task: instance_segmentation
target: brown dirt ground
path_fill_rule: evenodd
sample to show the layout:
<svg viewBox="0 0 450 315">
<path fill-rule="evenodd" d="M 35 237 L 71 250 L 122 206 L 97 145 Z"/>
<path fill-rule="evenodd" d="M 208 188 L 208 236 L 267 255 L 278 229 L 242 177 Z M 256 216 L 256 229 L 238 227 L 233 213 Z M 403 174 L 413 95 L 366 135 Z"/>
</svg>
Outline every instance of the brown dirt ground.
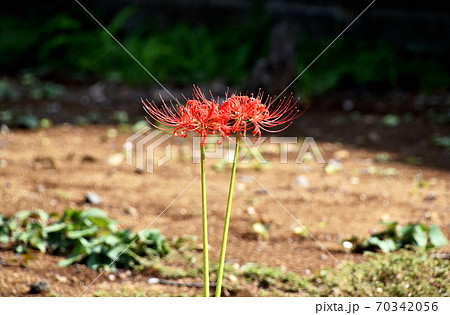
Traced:
<svg viewBox="0 0 450 315">
<path fill-rule="evenodd" d="M 374 160 L 377 150 L 321 140 L 318 144 L 326 160 L 341 154 L 344 170 L 336 174 L 326 175 L 323 165 L 315 163 L 294 164 L 295 152 L 289 153 L 289 164 L 280 164 L 275 145 L 265 145 L 262 155 L 272 163 L 270 169 L 260 170 L 240 166 L 238 170 L 227 255 L 227 260 L 241 264 L 248 262 L 263 263 L 270 266 L 281 266 L 304 275 L 317 271 L 323 267 L 336 267 L 337 263 L 324 250 L 319 243 L 310 238 L 302 239 L 292 232 L 297 223 L 269 194 L 263 193 L 258 183 L 243 176 L 254 176 L 296 218 L 305 225 L 323 246 L 338 260 L 363 261 L 363 255 L 346 253 L 338 241 L 351 235 L 368 236 L 380 220 L 396 220 L 403 224 L 417 221 L 438 224 L 446 235 L 450 236 L 450 180 L 448 168 L 435 168 L 432 162 L 421 166 L 412 166 L 402 162 L 405 156 L 401 150 L 390 152 L 393 161 L 381 164 Z M 191 139 L 171 139 L 174 159 L 156 170 L 154 174 L 136 172 L 135 168 L 124 163 L 114 167 L 107 163 L 109 156 L 122 152 L 124 143 L 129 134 L 120 134 L 115 137 L 107 137 L 108 126 L 82 127 L 63 125 L 44 130 L 34 131 L 13 130 L 10 134 L 0 136 L 2 167 L 0 171 L 0 191 L 3 215 L 12 215 L 18 210 L 42 208 L 49 212 L 63 213 L 65 206 L 84 207 L 84 193 L 91 190 L 103 198 L 101 207 L 113 218 L 118 220 L 120 228 L 128 228 L 135 231 L 146 228 L 199 174 L 199 164 L 183 160 L 192 145 Z M 8 250 L 0 250 L 0 255 L 4 263 L 0 268 L 0 294 L 4 296 L 25 296 L 29 290 L 28 285 L 39 280 L 48 280 L 55 295 L 76 296 L 100 274 L 81 265 L 60 268 L 56 265 L 59 257 L 37 253 L 37 259 L 26 266 L 21 265 L 20 258 Z M 196 180 L 150 227 L 160 229 L 162 234 L 170 238 L 179 235 L 195 235 L 201 240 L 200 180 Z M 212 167 L 216 160 L 209 159 L 207 169 L 210 252 L 211 260 L 218 260 L 229 179 L 229 171 L 217 172 Z M 99 290 L 115 292 L 125 289 L 146 288 L 147 294 L 154 295 L 182 293 L 192 295 L 201 292 L 197 289 L 153 285 L 150 290 L 145 282 L 151 272 L 133 272 L 133 276 L 110 281 L 105 273 L 85 293 L 90 295 Z M 260 219 L 271 223 L 270 238 L 266 240 L 256 237 L 251 226 Z M 438 160 L 440 154 L 445 160 L 446 154 L 426 146 L 417 149 L 426 162 Z M 396 169 L 398 175 L 388 176 L 363 174 L 371 166 Z M 430 187 L 413 192 L 414 182 L 412 178 L 417 175 L 430 182 Z M 308 189 L 295 184 L 298 175 L 305 175 L 311 184 Z M 124 210 L 128 205 L 137 208 L 137 214 L 129 214 Z M 54 163 L 38 162 L 38 158 L 48 158 Z M 432 200 L 426 197 L 432 192 L 438 197 Z M 408 129 L 403 132 L 406 139 L 412 132 Z M 246 210 L 253 205 L 255 213 L 251 214 Z M 385 145 L 395 147 L 391 142 Z"/>
</svg>

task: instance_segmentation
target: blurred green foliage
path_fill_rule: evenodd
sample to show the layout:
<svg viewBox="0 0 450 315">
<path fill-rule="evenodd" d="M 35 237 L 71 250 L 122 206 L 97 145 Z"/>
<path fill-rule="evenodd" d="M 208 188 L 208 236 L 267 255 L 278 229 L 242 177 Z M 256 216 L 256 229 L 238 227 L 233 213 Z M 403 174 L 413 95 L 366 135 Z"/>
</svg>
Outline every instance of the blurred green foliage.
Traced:
<svg viewBox="0 0 450 315">
<path fill-rule="evenodd" d="M 448 241 L 438 226 L 433 224 L 428 227 L 423 224 L 419 223 L 410 224 L 403 226 L 394 221 L 390 222 L 381 222 L 381 225 L 386 227 L 383 231 L 376 233 L 372 233 L 370 238 L 361 240 L 356 236 L 343 241 L 350 242 L 352 245 L 351 250 L 354 252 L 361 253 L 367 251 L 375 251 L 380 250 L 386 253 L 397 250 L 401 248 L 407 248 L 412 246 L 430 249 L 448 244 Z"/>
<path fill-rule="evenodd" d="M 308 95 L 319 95 L 336 88 L 342 88 L 357 87 L 371 89 L 386 89 L 399 87 L 407 89 L 420 89 L 426 92 L 450 86 L 450 78 L 447 74 L 449 70 L 441 65 L 446 60 L 445 52 L 426 53 L 404 49 L 399 49 L 382 42 L 369 45 L 367 43 L 351 44 L 341 37 L 317 61 L 313 66 L 300 77 L 296 83 L 297 88 Z M 325 39 L 303 38 L 298 45 L 298 70 L 299 74 L 333 39 Z"/>
<path fill-rule="evenodd" d="M 246 40 L 259 30 L 259 22 L 245 26 L 228 26 L 214 33 L 205 26 L 190 27 L 185 24 L 175 24 L 166 30 L 148 26 L 121 34 L 125 24 L 131 20 L 136 11 L 136 6 L 129 6 L 118 13 L 112 21 L 105 26 L 111 34 L 117 38 L 135 58 L 159 80 L 163 82 L 186 83 L 210 81 L 216 78 L 226 78 L 232 83 L 240 82 L 249 72 L 254 41 Z M 148 74 L 133 61 L 129 55 L 100 27 L 93 30 L 87 29 L 79 20 L 67 15 L 57 15 L 37 27 L 31 24 L 24 23 L 19 19 L 0 19 L 0 27 L 3 31 L 0 40 L 1 44 L 0 65 L 7 68 L 13 65 L 21 67 L 23 59 L 32 51 L 37 58 L 32 66 L 39 73 L 47 73 L 52 71 L 73 72 L 83 75 L 96 75 L 108 80 L 117 81 L 124 81 L 131 84 L 141 84 L 150 82 Z M 18 44 L 15 39 L 21 37 Z"/>
<path fill-rule="evenodd" d="M 96 208 L 92 208 L 81 211 L 70 208 L 66 208 L 64 215 L 60 217 L 55 214 L 50 214 L 40 209 L 34 211 L 26 210 L 20 211 L 11 217 L 0 216 L 0 244 L 5 244 L 12 247 L 17 253 L 26 253 L 30 248 L 59 255 L 66 256 L 66 259 L 59 262 L 59 266 L 67 266 L 76 263 L 84 263 L 91 269 L 107 268 L 113 269 L 120 268 L 143 268 L 148 266 L 151 259 L 161 257 L 167 254 L 169 250 L 165 243 L 165 239 L 158 230 L 142 230 L 136 234 L 129 230 L 118 230 L 116 221 L 109 218 L 105 212 Z"/>
<path fill-rule="evenodd" d="M 222 79 L 228 84 L 240 84 L 249 74 L 257 59 L 268 56 L 272 18 L 266 14 L 250 17 L 243 23 L 232 21 L 211 27 L 199 22 L 188 24 L 184 22 L 176 22 L 167 27 L 155 26 L 152 21 L 134 23 L 139 6 L 128 6 L 111 19 L 101 18 L 106 27 L 135 58 L 159 80 L 164 83 L 187 84 L 206 82 L 216 79 Z M 78 17 L 71 13 L 61 13 L 42 20 L 20 18 L 2 15 L 0 19 L 0 68 L 10 73 L 17 73 L 24 69 L 31 70 L 39 75 L 55 73 L 83 79 L 93 75 L 97 78 L 134 84 L 145 84 L 152 81 L 144 70 L 101 28 L 92 21 Z M 397 86 L 416 89 L 433 90 L 450 85 L 450 79 L 441 61 L 446 59 L 445 52 L 429 52 L 425 54 L 405 49 L 399 49 L 384 43 L 348 43 L 342 37 L 306 72 L 297 80 L 296 87 L 304 95 L 319 95 L 336 88 L 392 88 Z M 298 42 L 298 72 L 302 71 L 330 42 L 332 38 L 317 38 L 305 34 Z M 7 88 L 3 82 L 0 86 L 0 98 L 7 99 L 15 97 L 5 92 Z M 47 94 L 61 93 L 53 86 L 44 86 Z M 38 91 L 35 97 L 45 97 Z"/>
</svg>

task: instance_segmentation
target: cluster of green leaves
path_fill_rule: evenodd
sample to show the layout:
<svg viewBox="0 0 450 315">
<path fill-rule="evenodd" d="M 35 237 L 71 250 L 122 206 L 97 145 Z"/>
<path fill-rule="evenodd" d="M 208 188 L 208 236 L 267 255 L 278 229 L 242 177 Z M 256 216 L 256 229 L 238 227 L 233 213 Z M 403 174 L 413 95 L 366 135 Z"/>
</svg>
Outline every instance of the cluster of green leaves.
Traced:
<svg viewBox="0 0 450 315">
<path fill-rule="evenodd" d="M 9 218 L 0 215 L 0 243 L 11 245 L 16 252 L 23 253 L 29 248 L 37 249 L 43 252 L 67 256 L 66 260 L 60 261 L 60 266 L 67 266 L 76 262 L 85 264 L 91 269 L 106 268 L 136 268 L 148 266 L 151 259 L 157 257 L 162 257 L 168 253 L 168 248 L 165 243 L 165 239 L 158 230 L 143 230 L 136 234 L 129 230 L 118 230 L 116 222 L 108 217 L 104 211 L 96 208 L 91 208 L 83 211 L 67 208 L 61 218 L 54 214 L 48 214 L 42 210 L 31 211 L 27 210 L 21 211 Z"/>
<path fill-rule="evenodd" d="M 2 78 L 1 80 L 0 78 L 0 102 L 5 101 L 16 101 L 20 98 L 20 94 L 14 89 L 6 78 Z"/>
<path fill-rule="evenodd" d="M 43 81 L 33 73 L 28 72 L 21 75 L 20 86 L 20 92 L 9 82 L 7 78 L 0 79 L 0 101 L 10 101 L 14 102 L 19 100 L 23 94 L 30 98 L 34 100 L 49 99 L 53 99 L 60 96 L 65 92 L 63 86 L 50 81 Z"/>
<path fill-rule="evenodd" d="M 50 81 L 43 81 L 33 73 L 27 72 L 22 75 L 21 80 L 22 85 L 26 90 L 29 98 L 36 100 L 47 99 L 52 99 L 56 98 L 60 96 L 64 93 L 64 87 L 60 85 Z"/>
<path fill-rule="evenodd" d="M 5 124 L 11 127 L 16 127 L 29 129 L 42 128 L 48 128 L 52 126 L 52 121 L 48 118 L 44 118 L 40 119 L 36 116 L 28 111 L 26 111 L 19 113 L 9 110 L 2 110 L 0 113 L 0 123 Z"/>
<path fill-rule="evenodd" d="M 351 251 L 358 253 L 368 251 L 374 251 L 381 250 L 386 253 L 410 246 L 425 248 L 427 249 L 446 245 L 448 241 L 437 225 L 431 225 L 428 227 L 420 223 L 410 224 L 403 226 L 394 221 L 389 222 L 383 222 L 380 224 L 386 227 L 383 231 L 376 233 L 372 233 L 370 238 L 361 240 L 356 236 L 343 241 L 352 243 Z"/>
</svg>

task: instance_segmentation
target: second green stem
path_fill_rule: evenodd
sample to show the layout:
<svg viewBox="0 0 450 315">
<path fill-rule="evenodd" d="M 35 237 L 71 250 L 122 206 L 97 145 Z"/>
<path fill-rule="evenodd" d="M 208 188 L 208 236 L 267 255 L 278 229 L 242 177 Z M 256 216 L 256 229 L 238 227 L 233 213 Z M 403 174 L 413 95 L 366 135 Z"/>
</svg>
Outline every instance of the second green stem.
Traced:
<svg viewBox="0 0 450 315">
<path fill-rule="evenodd" d="M 229 226 L 230 221 L 232 200 L 234 187 L 235 177 L 237 162 L 239 148 L 239 144 L 241 136 L 239 132 L 237 135 L 236 146 L 233 163 L 232 170 L 231 178 L 230 182 L 228 199 L 227 204 L 225 220 L 223 235 L 218 272 L 217 279 L 217 283 L 215 296 L 220 298 L 221 294 L 222 284 L 224 268 L 225 261 L 225 257 L 227 242 Z"/>
<path fill-rule="evenodd" d="M 204 296 L 209 298 L 209 271 L 208 248 L 208 240 L 207 219 L 207 215 L 206 192 L 206 186 L 205 163 L 205 146 L 200 145 L 201 149 L 201 172 L 202 194 L 202 219 L 203 241 L 203 266 L 204 278 L 203 276 L 204 284 Z"/>
</svg>

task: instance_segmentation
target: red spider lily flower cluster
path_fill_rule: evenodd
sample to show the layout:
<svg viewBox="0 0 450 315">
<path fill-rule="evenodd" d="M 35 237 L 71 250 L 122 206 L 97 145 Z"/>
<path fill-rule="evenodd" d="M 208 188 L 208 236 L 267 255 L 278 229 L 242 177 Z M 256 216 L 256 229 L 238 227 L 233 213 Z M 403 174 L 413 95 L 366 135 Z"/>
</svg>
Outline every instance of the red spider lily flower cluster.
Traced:
<svg viewBox="0 0 450 315">
<path fill-rule="evenodd" d="M 162 99 L 163 104 L 160 109 L 154 102 L 141 100 L 148 115 L 157 122 L 170 128 L 167 129 L 157 126 L 148 119 L 146 120 L 153 126 L 161 130 L 169 130 L 173 131 L 174 136 L 186 137 L 187 131 L 194 131 L 201 135 L 202 139 L 201 145 L 205 145 L 207 134 L 214 134 L 218 131 L 224 137 L 228 136 L 230 132 L 226 126 L 227 125 L 226 118 L 219 109 L 219 105 L 214 99 L 208 100 L 198 87 L 194 87 L 193 95 L 193 99 L 187 99 L 186 105 L 182 106 L 171 102 L 169 107 Z"/>
<path fill-rule="evenodd" d="M 269 97 L 262 103 L 263 95 L 261 92 L 256 97 L 252 96 L 234 94 L 223 102 L 221 109 L 228 114 L 232 132 L 243 132 L 244 134 L 249 130 L 253 129 L 252 134 L 257 141 L 260 138 L 262 130 L 269 132 L 279 132 L 289 127 L 293 120 L 299 117 L 304 112 L 299 112 L 295 106 L 297 102 L 293 102 L 292 94 L 287 98 L 282 99 L 276 106 Z M 279 130 L 271 130 L 270 128 L 286 124 L 289 123 L 285 127 Z"/>
<path fill-rule="evenodd" d="M 230 133 L 235 133 L 239 132 L 245 135 L 247 131 L 252 130 L 252 134 L 256 141 L 261 135 L 261 130 L 272 132 L 278 132 L 287 128 L 294 120 L 304 113 L 297 110 L 295 106 L 297 102 L 293 102 L 292 96 L 285 98 L 275 105 L 269 97 L 262 103 L 263 93 L 258 93 L 257 97 L 251 96 L 234 94 L 224 100 L 220 106 L 211 95 L 211 100 L 208 100 L 198 87 L 194 87 L 193 98 L 185 100 L 187 105 L 183 106 L 177 104 L 169 106 L 162 100 L 163 104 L 161 108 L 157 107 L 155 103 L 147 100 L 141 100 L 148 115 L 157 122 L 168 127 L 167 129 L 157 126 L 148 119 L 147 120 L 150 124 L 159 129 L 164 130 L 172 130 L 175 136 L 186 137 L 186 133 L 189 131 L 197 132 L 202 138 L 201 145 L 205 145 L 207 134 L 214 134 L 217 132 L 224 138 L 230 139 Z M 275 131 L 270 129 L 271 128 L 287 124 L 284 128 Z"/>
</svg>

